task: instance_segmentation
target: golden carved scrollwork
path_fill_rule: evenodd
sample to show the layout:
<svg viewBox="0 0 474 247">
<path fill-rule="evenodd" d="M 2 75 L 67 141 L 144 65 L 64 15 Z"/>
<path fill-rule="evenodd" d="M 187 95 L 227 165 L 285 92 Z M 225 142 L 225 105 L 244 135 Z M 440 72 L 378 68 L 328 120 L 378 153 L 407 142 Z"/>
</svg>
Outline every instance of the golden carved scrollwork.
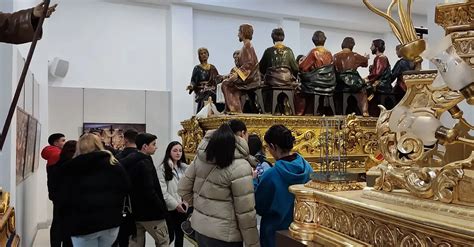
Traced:
<svg viewBox="0 0 474 247">
<path fill-rule="evenodd" d="M 374 226 L 375 225 L 373 221 L 368 221 L 357 215 L 353 221 L 352 237 L 353 236 L 357 239 L 363 239 L 365 243 L 373 244 L 373 241 L 371 233 Z"/>
<path fill-rule="evenodd" d="M 5 214 L 8 208 L 10 201 L 10 194 L 6 192 L 3 192 L 0 187 L 0 214 Z"/>
<path fill-rule="evenodd" d="M 20 245 L 20 239 L 18 235 L 16 235 L 15 216 L 15 212 L 13 208 L 9 204 L 9 193 L 2 191 L 0 187 L 0 246 L 5 246 L 11 241 L 9 246 L 16 247 Z"/>
<path fill-rule="evenodd" d="M 374 231 L 373 236 L 374 234 L 374 245 L 376 246 L 380 246 L 395 247 L 396 240 L 392 232 L 388 227 L 387 225 L 383 224 L 379 225 L 378 225 Z"/>
<path fill-rule="evenodd" d="M 318 190 L 331 192 L 332 191 L 343 191 L 360 190 L 364 188 L 366 183 L 350 181 L 332 182 L 321 182 L 309 181 L 305 186 L 309 188 L 317 189 Z"/>
<path fill-rule="evenodd" d="M 466 31 L 464 32 L 456 32 L 452 34 L 453 43 L 454 47 L 456 50 L 457 54 L 469 64 L 474 67 L 474 31 Z"/>
<path fill-rule="evenodd" d="M 381 113 L 377 123 L 377 135 L 380 141 L 379 147 L 386 161 L 395 166 L 411 166 L 415 165 L 422 166 L 439 166 L 439 162 L 432 157 L 441 155 L 437 151 L 437 146 L 428 147 L 424 147 L 422 141 L 417 137 L 407 132 L 395 132 L 390 129 L 389 122 L 393 110 L 387 110 L 382 107 Z M 458 92 L 454 92 L 445 87 L 441 88 L 437 88 L 431 85 L 437 74 L 431 71 L 405 76 L 404 75 L 408 88 L 407 93 L 398 106 L 402 106 L 407 108 L 419 115 L 430 116 L 437 118 L 443 113 L 456 105 L 463 100 L 463 96 Z"/>
<path fill-rule="evenodd" d="M 465 170 L 472 170 L 474 162 L 474 152 L 466 159 L 448 164 L 441 168 L 429 168 L 427 167 L 419 169 L 416 167 L 392 167 L 386 164 L 379 166 L 383 171 L 380 177 L 376 179 L 374 188 L 390 192 L 396 187 L 405 189 L 419 197 L 427 199 L 431 198 L 442 202 L 449 203 L 455 202 L 455 203 L 474 206 L 474 203 L 467 201 L 459 200 L 459 197 L 462 197 L 471 191 L 462 192 L 459 183 L 463 178 Z"/>
<path fill-rule="evenodd" d="M 385 212 L 379 212 L 379 210 L 384 210 L 382 205 L 377 211 L 373 211 L 370 206 L 362 206 L 352 203 L 349 198 L 357 198 L 354 196 L 344 196 L 340 193 L 336 195 L 329 192 L 324 192 L 316 190 L 312 190 L 302 185 L 295 185 L 290 187 L 290 191 L 295 194 L 294 222 L 290 225 L 290 234 L 297 239 L 311 241 L 316 231 L 327 228 L 336 231 L 341 235 L 356 239 L 368 244 L 375 246 L 463 246 L 473 243 L 474 237 L 467 233 L 463 235 L 434 227 L 408 224 L 402 219 L 395 217 L 388 217 Z M 353 191 L 348 193 L 363 193 L 361 192 Z"/>
<path fill-rule="evenodd" d="M 200 126 L 199 122 L 196 117 L 192 117 L 191 119 L 186 121 L 182 122 L 182 124 L 184 128 L 178 132 L 178 135 L 180 135 L 182 139 L 185 154 L 186 153 L 195 153 L 199 144 L 204 136 L 204 133 Z"/>
<path fill-rule="evenodd" d="M 376 119 L 368 117 L 364 118 L 353 115 L 328 117 L 308 116 L 282 116 L 247 114 L 242 114 L 233 116 L 225 115 L 221 115 L 202 119 L 192 118 L 181 123 L 184 128 L 178 132 L 183 142 L 184 150 L 187 156 L 193 156 L 202 137 L 207 130 L 216 129 L 223 123 L 232 119 L 239 119 L 246 123 L 249 134 L 256 134 L 263 140 L 264 135 L 268 128 L 274 124 L 282 124 L 288 127 L 293 133 L 295 140 L 293 151 L 297 152 L 303 156 L 312 164 L 314 169 L 318 169 L 318 165 L 321 161 L 321 153 L 325 152 L 327 148 L 335 156 L 339 155 L 338 151 L 340 147 L 347 150 L 347 161 L 349 168 L 364 168 L 364 160 L 377 149 L 377 135 L 375 131 Z M 327 129 L 324 127 L 326 124 L 331 126 Z M 338 130 L 335 126 L 342 125 Z M 271 158 L 268 153 L 267 157 Z"/>
<path fill-rule="evenodd" d="M 463 176 L 463 170 L 459 167 L 460 163 L 467 164 L 468 160 L 451 163 L 442 168 L 435 168 L 443 166 L 444 154 L 438 150 L 438 144 L 428 147 L 417 137 L 408 132 L 402 131 L 393 132 L 390 128 L 390 120 L 393 110 L 382 109 L 380 116 L 377 122 L 377 134 L 380 140 L 379 146 L 386 162 L 378 166 L 382 170 L 381 175 L 376 181 L 374 188 L 389 192 L 397 188 L 402 188 L 421 198 L 437 200 L 448 203 L 473 204 L 459 200 L 453 200 L 453 193 L 460 193 L 460 188 L 456 189 Z M 424 73 L 405 76 L 409 91 L 399 104 L 409 109 L 415 114 L 432 116 L 438 118 L 445 112 L 454 107 L 465 98 L 461 94 L 446 87 L 438 88 L 431 86 L 435 73 Z"/>
<path fill-rule="evenodd" d="M 474 29 L 473 19 L 474 21 L 474 4 L 472 1 L 467 3 L 452 4 L 446 5 L 437 5 L 435 12 L 435 23 L 441 26 L 449 33 L 454 31 Z"/>
</svg>

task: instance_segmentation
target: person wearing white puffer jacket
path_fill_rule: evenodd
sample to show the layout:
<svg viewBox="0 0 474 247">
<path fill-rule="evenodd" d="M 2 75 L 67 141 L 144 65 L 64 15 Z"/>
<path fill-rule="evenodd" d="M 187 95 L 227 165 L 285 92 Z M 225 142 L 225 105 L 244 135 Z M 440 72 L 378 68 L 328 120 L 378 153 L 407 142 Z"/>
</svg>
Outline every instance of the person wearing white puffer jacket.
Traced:
<svg viewBox="0 0 474 247">
<path fill-rule="evenodd" d="M 185 156 L 184 156 L 182 144 L 176 141 L 172 141 L 167 147 L 163 161 L 159 166 L 157 170 L 159 180 L 163 195 L 169 214 L 166 220 L 170 239 L 170 245 L 175 240 L 174 247 L 183 247 L 183 239 L 184 235 L 180 224 L 186 220 L 186 215 L 188 204 L 182 200 L 178 193 L 178 181 L 183 177 L 187 167 Z"/>
</svg>

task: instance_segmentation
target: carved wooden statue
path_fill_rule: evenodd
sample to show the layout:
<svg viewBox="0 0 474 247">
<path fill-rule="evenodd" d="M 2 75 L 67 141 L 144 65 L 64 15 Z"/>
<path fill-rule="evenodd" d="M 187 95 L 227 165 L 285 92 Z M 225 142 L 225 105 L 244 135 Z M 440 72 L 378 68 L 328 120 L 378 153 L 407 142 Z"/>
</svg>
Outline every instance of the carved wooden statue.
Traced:
<svg viewBox="0 0 474 247">
<path fill-rule="evenodd" d="M 239 67 L 235 67 L 229 76 L 224 77 L 222 88 L 226 103 L 226 111 L 233 113 L 243 113 L 243 108 L 240 98 L 244 92 L 250 92 L 255 89 L 261 87 L 262 83 L 260 76 L 258 61 L 254 48 L 251 42 L 253 34 L 253 27 L 248 24 L 242 24 L 239 28 L 239 34 L 238 32 L 239 41 L 243 42 L 243 46 L 240 51 L 239 60 Z M 254 97 L 250 97 L 252 105 L 256 105 Z"/>
<path fill-rule="evenodd" d="M 201 110 L 204 105 L 205 101 L 211 96 L 214 102 L 216 102 L 216 77 L 218 76 L 218 72 L 214 65 L 208 63 L 209 53 L 207 48 L 202 47 L 198 49 L 198 55 L 200 63 L 194 67 L 192 75 L 190 84 L 187 89 L 191 95 L 193 91 L 195 94 L 195 102 L 198 104 L 197 109 L 197 113 Z"/>
</svg>

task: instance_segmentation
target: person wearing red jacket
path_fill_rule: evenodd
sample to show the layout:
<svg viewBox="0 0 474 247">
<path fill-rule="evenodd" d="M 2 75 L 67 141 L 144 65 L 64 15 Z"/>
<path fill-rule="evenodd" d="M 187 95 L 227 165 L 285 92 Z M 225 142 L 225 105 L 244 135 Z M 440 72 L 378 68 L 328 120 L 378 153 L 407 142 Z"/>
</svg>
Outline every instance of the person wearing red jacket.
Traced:
<svg viewBox="0 0 474 247">
<path fill-rule="evenodd" d="M 53 165 L 57 163 L 59 161 L 61 150 L 63 147 L 66 141 L 64 134 L 60 133 L 56 133 L 51 135 L 50 135 L 48 139 L 49 146 L 44 147 L 41 153 L 41 157 L 47 161 L 47 166 Z"/>
</svg>

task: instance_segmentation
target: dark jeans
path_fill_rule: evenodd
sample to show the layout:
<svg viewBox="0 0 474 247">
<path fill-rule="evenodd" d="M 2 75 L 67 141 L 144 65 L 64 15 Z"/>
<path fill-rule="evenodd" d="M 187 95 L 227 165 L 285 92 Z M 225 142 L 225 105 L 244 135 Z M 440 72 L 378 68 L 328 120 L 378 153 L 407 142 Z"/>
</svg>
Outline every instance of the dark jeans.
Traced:
<svg viewBox="0 0 474 247">
<path fill-rule="evenodd" d="M 51 226 L 50 231 L 50 241 L 51 247 L 62 247 L 60 246 L 69 247 L 73 247 L 72 242 L 70 237 L 65 230 L 59 208 L 57 206 L 53 206 L 53 217 Z"/>
<path fill-rule="evenodd" d="M 172 210 L 174 211 L 169 211 L 169 214 L 166 221 L 168 229 L 169 236 L 170 242 L 169 240 L 170 245 L 174 239 L 174 246 L 177 247 L 183 247 L 183 238 L 184 234 L 181 228 L 181 223 L 185 221 L 186 219 L 186 214 L 180 213 L 176 210 Z"/>
<path fill-rule="evenodd" d="M 122 220 L 116 241 L 113 243 L 112 247 L 127 247 L 129 246 L 129 242 L 130 236 L 135 235 L 136 235 L 136 223 L 131 214 L 127 213 L 126 217 L 122 218 Z"/>
<path fill-rule="evenodd" d="M 212 238 L 206 236 L 199 233 L 195 231 L 196 241 L 197 239 L 198 245 L 200 247 L 241 247 L 243 246 L 243 242 L 226 242 Z"/>
<path fill-rule="evenodd" d="M 128 247 L 129 243 L 129 239 L 131 234 L 123 227 L 123 223 L 120 227 L 118 235 L 116 240 L 113 244 L 112 247 Z"/>
</svg>

